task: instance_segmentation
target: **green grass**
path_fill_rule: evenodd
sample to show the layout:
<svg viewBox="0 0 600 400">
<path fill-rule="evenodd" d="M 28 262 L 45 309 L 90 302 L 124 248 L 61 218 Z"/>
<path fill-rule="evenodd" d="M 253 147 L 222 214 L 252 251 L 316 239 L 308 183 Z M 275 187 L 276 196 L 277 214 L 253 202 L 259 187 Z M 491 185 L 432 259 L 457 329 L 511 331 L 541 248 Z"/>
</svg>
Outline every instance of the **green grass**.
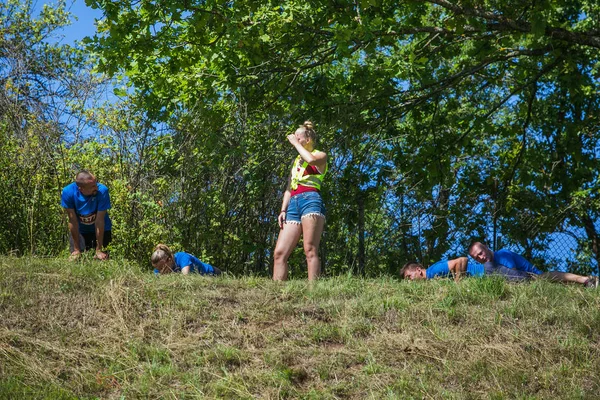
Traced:
<svg viewBox="0 0 600 400">
<path fill-rule="evenodd" d="M 467 399 L 598 398 L 600 394 L 600 291 L 542 281 L 518 285 L 509 284 L 499 279 L 467 279 L 457 284 L 447 279 L 430 282 L 401 282 L 387 278 L 374 279 L 328 278 L 311 285 L 304 281 L 293 281 L 283 284 L 256 277 L 247 277 L 155 276 L 134 266 L 115 261 L 72 263 L 57 259 L 0 258 L 0 398 L 70 399 L 75 398 L 170 398 L 185 399 L 206 398 L 397 399 Z"/>
</svg>

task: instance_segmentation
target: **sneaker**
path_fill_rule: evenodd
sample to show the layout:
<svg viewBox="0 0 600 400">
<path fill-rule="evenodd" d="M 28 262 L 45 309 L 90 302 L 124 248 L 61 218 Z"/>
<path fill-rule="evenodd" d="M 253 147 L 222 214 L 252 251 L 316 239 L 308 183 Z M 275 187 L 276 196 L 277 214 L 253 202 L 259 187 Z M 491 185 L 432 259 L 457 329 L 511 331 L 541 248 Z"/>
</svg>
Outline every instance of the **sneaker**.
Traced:
<svg viewBox="0 0 600 400">
<path fill-rule="evenodd" d="M 586 280 L 585 284 L 584 282 L 585 287 L 592 288 L 597 288 L 599 285 L 599 280 L 598 276 L 591 276 Z"/>
</svg>

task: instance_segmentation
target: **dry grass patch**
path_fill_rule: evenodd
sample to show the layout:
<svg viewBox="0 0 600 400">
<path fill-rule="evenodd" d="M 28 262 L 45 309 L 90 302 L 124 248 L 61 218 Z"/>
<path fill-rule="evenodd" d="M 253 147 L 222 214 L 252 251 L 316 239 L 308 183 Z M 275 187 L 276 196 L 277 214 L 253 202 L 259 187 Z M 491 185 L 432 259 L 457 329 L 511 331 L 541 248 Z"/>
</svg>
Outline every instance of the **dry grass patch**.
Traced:
<svg viewBox="0 0 600 400">
<path fill-rule="evenodd" d="M 302 280 L 282 284 L 259 278 L 154 276 L 133 266 L 113 261 L 106 263 L 85 262 L 73 264 L 60 260 L 0 258 L 0 398 L 34 397 L 39 398 L 295 398 L 595 398 L 600 389 L 597 373 L 599 367 L 600 292 L 543 282 L 515 286 L 496 279 L 469 279 L 457 284 L 443 280 L 431 282 L 399 282 L 389 279 L 362 280 L 344 277 L 325 279 L 312 286 Z"/>
</svg>

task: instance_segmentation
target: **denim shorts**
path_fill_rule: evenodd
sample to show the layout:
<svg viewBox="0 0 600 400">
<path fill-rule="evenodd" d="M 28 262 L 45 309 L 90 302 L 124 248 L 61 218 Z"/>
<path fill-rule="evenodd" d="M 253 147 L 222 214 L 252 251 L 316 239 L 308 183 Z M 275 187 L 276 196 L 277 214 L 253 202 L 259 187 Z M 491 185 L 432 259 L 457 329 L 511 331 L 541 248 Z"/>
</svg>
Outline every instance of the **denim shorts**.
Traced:
<svg viewBox="0 0 600 400">
<path fill-rule="evenodd" d="M 312 215 L 324 217 L 326 211 L 321 196 L 319 192 L 304 192 L 291 197 L 287 210 L 285 223 L 300 224 L 302 219 L 306 216 Z"/>
</svg>

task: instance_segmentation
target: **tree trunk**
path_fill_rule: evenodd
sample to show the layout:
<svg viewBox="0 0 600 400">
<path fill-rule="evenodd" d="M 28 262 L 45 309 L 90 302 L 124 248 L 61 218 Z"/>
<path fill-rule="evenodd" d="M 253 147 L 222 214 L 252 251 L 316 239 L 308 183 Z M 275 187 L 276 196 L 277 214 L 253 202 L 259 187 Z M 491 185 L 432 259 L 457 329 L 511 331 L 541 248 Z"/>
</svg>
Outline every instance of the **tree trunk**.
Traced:
<svg viewBox="0 0 600 400">
<path fill-rule="evenodd" d="M 591 245 L 591 249 L 594 255 L 597 265 L 598 270 L 597 271 L 600 276 L 600 252 L 599 254 L 600 246 L 600 241 L 598 237 L 598 233 L 595 228 L 594 221 L 588 213 L 586 213 L 582 216 L 582 220 L 584 223 L 585 230 Z"/>
<path fill-rule="evenodd" d="M 358 274 L 364 277 L 365 271 L 365 214 L 364 197 L 362 192 L 359 192 L 358 203 L 359 212 L 358 219 L 358 241 L 359 239 L 358 248 Z"/>
</svg>

